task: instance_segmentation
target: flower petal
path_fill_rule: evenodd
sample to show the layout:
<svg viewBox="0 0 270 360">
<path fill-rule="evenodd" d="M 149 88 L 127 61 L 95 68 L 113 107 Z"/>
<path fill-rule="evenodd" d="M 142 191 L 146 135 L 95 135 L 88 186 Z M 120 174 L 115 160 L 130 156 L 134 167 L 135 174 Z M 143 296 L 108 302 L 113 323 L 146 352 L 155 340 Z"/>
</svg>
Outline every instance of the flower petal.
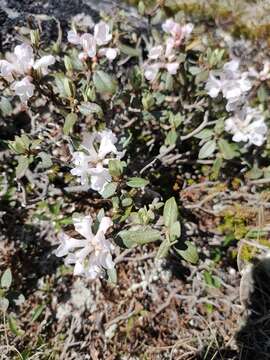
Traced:
<svg viewBox="0 0 270 360">
<path fill-rule="evenodd" d="M 86 216 L 75 215 L 74 217 L 73 215 L 73 220 L 74 226 L 76 231 L 88 240 L 92 239 L 93 237 L 92 228 L 92 219 L 90 215 Z"/>
<path fill-rule="evenodd" d="M 112 34 L 110 34 L 110 29 L 109 25 L 104 22 L 105 21 L 100 21 L 99 23 L 95 25 L 94 30 L 94 36 L 97 43 L 97 45 L 101 46 L 107 44 L 112 38 Z"/>
<path fill-rule="evenodd" d="M 67 36 L 68 42 L 69 42 L 76 45 L 80 44 L 80 37 L 77 32 L 76 32 L 72 30 L 71 30 L 67 32 L 69 33 L 68 34 Z"/>
</svg>

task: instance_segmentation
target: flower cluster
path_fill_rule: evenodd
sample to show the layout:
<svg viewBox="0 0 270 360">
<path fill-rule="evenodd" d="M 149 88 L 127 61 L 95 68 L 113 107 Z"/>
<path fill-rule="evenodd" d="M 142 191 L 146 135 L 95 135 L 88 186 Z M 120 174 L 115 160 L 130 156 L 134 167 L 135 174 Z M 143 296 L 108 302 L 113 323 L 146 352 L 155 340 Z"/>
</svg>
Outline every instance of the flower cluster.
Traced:
<svg viewBox="0 0 270 360">
<path fill-rule="evenodd" d="M 11 86 L 15 93 L 15 94 L 19 96 L 21 101 L 25 103 L 27 102 L 29 98 L 33 96 L 34 91 L 35 87 L 32 81 L 32 71 L 35 70 L 39 72 L 42 76 L 48 74 L 48 67 L 54 64 L 55 60 L 54 56 L 50 55 L 44 56 L 37 60 L 34 59 L 34 53 L 32 47 L 29 45 L 24 43 L 15 47 L 14 52 L 6 56 L 6 60 L 0 60 L 0 76 L 4 78 L 7 82 L 13 82 Z"/>
<path fill-rule="evenodd" d="M 216 76 L 211 72 L 206 85 L 206 89 L 209 95 L 213 98 L 217 97 L 220 92 L 227 101 L 226 108 L 227 111 L 233 111 L 233 115 L 225 120 L 225 130 L 233 135 L 232 139 L 236 142 L 245 142 L 249 145 L 261 146 L 265 140 L 265 136 L 267 132 L 267 128 L 263 114 L 257 109 L 252 108 L 248 106 L 247 94 L 252 87 L 252 83 L 248 77 L 253 77 L 262 80 L 268 79 L 269 73 L 269 64 L 265 64 L 264 69 L 259 73 L 253 69 L 248 72 L 240 72 L 239 68 L 240 64 L 239 60 L 233 60 L 223 65 L 223 71 L 217 72 Z"/>
<path fill-rule="evenodd" d="M 118 141 L 112 131 L 107 129 L 100 132 L 85 134 L 80 150 L 73 152 L 73 162 L 75 166 L 71 171 L 72 174 L 79 177 L 81 185 L 86 186 L 101 193 L 102 193 L 105 187 L 111 180 L 111 176 L 108 169 L 108 165 L 112 155 L 109 157 L 107 156 L 114 153 L 114 158 L 121 159 L 122 153 L 118 152 L 114 144 Z"/>
<path fill-rule="evenodd" d="M 112 226 L 112 220 L 108 217 L 103 217 L 100 221 L 99 227 L 95 235 L 92 231 L 92 219 L 90 215 L 86 216 L 77 216 L 73 216 L 73 221 L 75 229 L 84 239 L 78 239 L 71 237 L 64 233 L 61 233 L 60 237 L 61 243 L 55 252 L 56 256 L 61 257 L 66 256 L 65 260 L 65 264 L 75 264 L 74 269 L 74 275 L 84 275 L 91 279 L 93 279 L 102 274 L 105 269 L 110 270 L 114 269 L 114 265 L 111 253 L 114 248 L 110 241 L 105 238 L 105 235 L 110 226 Z"/>
<path fill-rule="evenodd" d="M 155 46 L 150 48 L 148 54 L 148 59 L 144 65 L 144 70 L 145 78 L 150 81 L 154 81 L 158 74 L 160 69 L 166 69 L 171 75 L 175 75 L 177 72 L 179 67 L 179 63 L 177 60 L 176 48 L 180 46 L 183 40 L 189 36 L 193 28 L 193 24 L 187 24 L 183 26 L 177 23 L 172 19 L 168 19 L 162 26 L 163 30 L 170 35 L 166 40 L 166 46 L 160 45 Z"/>
<path fill-rule="evenodd" d="M 241 72 L 239 69 L 240 64 L 239 60 L 235 59 L 227 63 L 223 66 L 223 70 L 216 73 L 216 77 L 211 71 L 206 85 L 206 89 L 210 97 L 215 98 L 221 93 L 227 101 L 226 110 L 230 111 L 234 110 L 240 106 L 244 103 L 246 94 L 252 88 L 252 84 L 248 78 L 248 72 Z"/>
<path fill-rule="evenodd" d="M 232 117 L 225 120 L 225 130 L 232 134 L 233 134 L 233 141 L 238 142 L 248 142 L 248 144 L 253 144 L 257 146 L 261 146 L 265 140 L 265 136 L 267 132 L 267 127 L 264 121 L 264 117 L 261 112 L 257 109 L 246 106 L 241 109 L 242 110 L 237 110 Z"/>
<path fill-rule="evenodd" d="M 183 26 L 182 26 L 174 21 L 172 18 L 168 19 L 162 24 L 162 28 L 164 32 L 168 33 L 170 36 L 168 40 L 174 44 L 174 47 L 179 47 L 185 39 L 188 39 L 190 35 L 193 30 L 193 24 L 189 23 Z"/>
<path fill-rule="evenodd" d="M 88 33 L 84 33 L 80 35 L 75 31 L 72 30 L 68 32 L 68 41 L 73 44 L 82 46 L 83 50 L 79 55 L 80 60 L 84 61 L 88 58 L 93 58 L 97 56 L 106 56 L 108 60 L 113 61 L 116 57 L 118 52 L 116 48 L 108 47 L 103 47 L 106 45 L 112 40 L 112 35 L 110 32 L 110 26 L 103 21 L 101 21 L 94 26 L 94 35 Z"/>
</svg>

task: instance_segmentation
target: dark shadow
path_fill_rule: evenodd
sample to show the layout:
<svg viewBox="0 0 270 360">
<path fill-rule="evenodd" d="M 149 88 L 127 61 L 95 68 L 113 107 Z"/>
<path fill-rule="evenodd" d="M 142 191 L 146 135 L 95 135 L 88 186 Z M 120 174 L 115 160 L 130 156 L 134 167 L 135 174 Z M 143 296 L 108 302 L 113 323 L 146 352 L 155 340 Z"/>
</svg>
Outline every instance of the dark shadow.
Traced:
<svg viewBox="0 0 270 360">
<path fill-rule="evenodd" d="M 11 269 L 13 278 L 12 285 L 12 290 L 23 294 L 26 298 L 37 289 L 39 279 L 44 276 L 54 274 L 57 267 L 63 262 L 53 254 L 53 246 L 48 240 L 49 232 L 49 228 L 47 232 L 44 224 L 27 224 L 27 210 L 18 206 L 13 208 L 5 202 L 1 200 L 0 208 L 4 213 L 1 219 L 1 237 L 7 245 L 5 251 L 2 256 L 7 267 Z M 1 268 L 1 272 L 6 269 Z"/>
<path fill-rule="evenodd" d="M 237 343 L 239 348 L 239 359 L 244 360 L 265 360 L 270 359 L 270 258 L 266 258 L 254 266 L 252 272 L 253 287 L 246 305 L 248 314 L 245 323 L 236 336 Z"/>
<path fill-rule="evenodd" d="M 223 346 L 224 343 L 222 339 L 217 339 L 217 343 L 210 347 L 206 345 L 203 350 L 198 353 L 195 360 L 270 360 L 270 258 L 267 258 L 258 262 L 253 266 L 250 277 L 246 284 L 242 284 L 247 287 L 248 297 L 245 301 L 246 313 L 246 318 L 242 319 L 244 324 L 236 334 L 235 339 L 238 347 L 238 351 Z"/>
</svg>

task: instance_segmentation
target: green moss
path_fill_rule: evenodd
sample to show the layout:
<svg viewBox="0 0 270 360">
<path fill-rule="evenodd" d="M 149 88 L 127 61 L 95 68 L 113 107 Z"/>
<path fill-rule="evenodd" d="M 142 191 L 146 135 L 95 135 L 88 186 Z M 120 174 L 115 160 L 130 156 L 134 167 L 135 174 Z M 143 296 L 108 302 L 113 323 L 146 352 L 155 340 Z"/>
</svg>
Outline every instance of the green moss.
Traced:
<svg viewBox="0 0 270 360">
<path fill-rule="evenodd" d="M 228 211 L 223 217 L 221 224 L 218 226 L 218 230 L 222 232 L 224 235 L 229 236 L 234 239 L 239 240 L 245 237 L 246 234 L 248 233 L 247 220 L 244 213 L 238 212 Z"/>
</svg>

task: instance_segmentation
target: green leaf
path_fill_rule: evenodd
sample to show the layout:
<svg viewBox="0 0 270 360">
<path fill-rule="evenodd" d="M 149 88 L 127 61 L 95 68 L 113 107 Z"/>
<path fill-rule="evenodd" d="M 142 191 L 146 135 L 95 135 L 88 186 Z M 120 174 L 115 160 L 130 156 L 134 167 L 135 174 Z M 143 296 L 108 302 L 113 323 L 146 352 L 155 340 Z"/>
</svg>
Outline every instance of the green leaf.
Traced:
<svg viewBox="0 0 270 360">
<path fill-rule="evenodd" d="M 202 69 L 200 67 L 192 66 L 190 68 L 189 66 L 189 70 L 188 68 L 190 74 L 195 75 L 196 75 L 202 72 Z"/>
<path fill-rule="evenodd" d="M 18 179 L 22 178 L 25 174 L 25 173 L 28 168 L 29 164 L 29 160 L 27 156 L 19 156 L 18 159 L 18 164 L 16 168 L 16 178 Z"/>
<path fill-rule="evenodd" d="M 45 308 L 45 305 L 43 304 L 36 306 L 32 314 L 32 320 L 33 322 L 37 320 L 40 316 Z"/>
<path fill-rule="evenodd" d="M 160 239 L 160 231 L 149 228 L 140 228 L 135 230 L 133 229 L 128 230 L 124 230 L 119 233 L 119 235 L 123 241 L 124 244 L 128 249 L 137 245 L 141 245 L 156 241 Z"/>
<path fill-rule="evenodd" d="M 187 245 L 187 249 L 185 250 L 180 250 L 175 248 L 176 252 L 181 256 L 182 256 L 184 260 L 193 264 L 195 264 L 198 262 L 199 258 L 197 250 L 195 246 L 195 245 L 188 241 L 186 241 L 185 244 Z"/>
<path fill-rule="evenodd" d="M 173 129 L 169 131 L 166 136 L 165 141 L 165 145 L 169 145 L 170 146 L 175 144 L 177 140 L 177 136 L 178 136 L 175 130 Z"/>
<path fill-rule="evenodd" d="M 99 70 L 100 71 L 96 71 L 93 76 L 93 81 L 97 91 L 98 92 L 101 94 L 111 94 L 111 95 L 115 93 L 117 88 L 116 81 L 109 75 L 103 71 Z"/>
<path fill-rule="evenodd" d="M 223 158 L 226 160 L 229 160 L 234 158 L 234 157 L 238 156 L 238 153 L 235 149 L 235 144 L 231 144 L 227 141 L 223 139 L 219 139 L 218 144 L 219 148 Z"/>
<path fill-rule="evenodd" d="M 42 164 L 42 168 L 46 169 L 50 168 L 53 164 L 51 158 L 52 157 L 48 154 L 44 152 L 41 152 L 37 155 L 41 158 Z"/>
<path fill-rule="evenodd" d="M 217 157 L 214 161 L 212 166 L 211 173 L 211 178 L 212 180 L 216 180 L 218 177 L 223 163 L 223 159 L 219 157 Z"/>
<path fill-rule="evenodd" d="M 5 270 L 5 271 L 1 277 L 1 287 L 4 288 L 9 289 L 11 285 L 12 281 L 12 274 L 10 269 L 9 268 Z"/>
<path fill-rule="evenodd" d="M 5 97 L 1 97 L 0 105 L 0 109 L 3 115 L 3 116 L 7 116 L 11 115 L 13 110 L 12 107 L 12 106 L 9 100 Z"/>
<path fill-rule="evenodd" d="M 23 335 L 24 332 L 21 330 L 17 324 L 16 320 L 15 319 L 12 315 L 9 315 L 8 318 L 8 323 L 10 331 L 16 336 L 20 336 Z"/>
<path fill-rule="evenodd" d="M 171 198 L 167 200 L 164 206 L 163 213 L 164 222 L 165 226 L 169 228 L 177 221 L 178 215 L 178 207 L 174 197 L 171 197 Z"/>
<path fill-rule="evenodd" d="M 172 245 L 169 239 L 167 238 L 163 240 L 158 250 L 156 257 L 157 259 L 161 259 L 167 256 L 168 252 Z"/>
<path fill-rule="evenodd" d="M 70 87 L 70 80 L 62 73 L 58 73 L 54 75 L 55 79 L 55 84 L 56 84 L 59 95 L 64 98 L 70 97 L 72 93 L 72 91 Z"/>
<path fill-rule="evenodd" d="M 211 137 L 214 133 L 214 131 L 209 129 L 203 129 L 203 130 L 198 133 L 199 134 L 194 135 L 195 138 L 202 139 L 206 139 Z"/>
<path fill-rule="evenodd" d="M 69 135 L 69 133 L 71 133 L 76 122 L 77 122 L 78 118 L 77 114 L 73 113 L 71 113 L 66 116 L 65 121 L 63 128 L 64 135 Z"/>
<path fill-rule="evenodd" d="M 181 234 L 181 226 L 179 221 L 176 221 L 176 222 L 172 224 L 169 228 L 169 233 L 170 241 L 174 241 L 174 240 L 179 238 Z"/>
<path fill-rule="evenodd" d="M 115 194 L 117 187 L 117 183 L 113 182 L 107 184 L 106 185 L 102 193 L 102 197 L 106 199 L 109 198 Z"/>
<path fill-rule="evenodd" d="M 110 283 L 116 284 L 117 282 L 117 273 L 115 268 L 111 268 L 113 269 L 108 269 L 107 272 L 109 280 L 109 282 L 112 282 Z"/>
<path fill-rule="evenodd" d="M 96 114 L 100 119 L 103 118 L 103 111 L 101 107 L 97 104 L 92 102 L 84 102 L 78 107 L 80 112 L 84 115 L 87 116 L 91 114 Z"/>
<path fill-rule="evenodd" d="M 250 170 L 246 173 L 246 177 L 253 180 L 258 179 L 263 176 L 263 170 L 259 168 L 257 164 L 255 164 L 251 170 Z"/>
<path fill-rule="evenodd" d="M 109 171 L 111 176 L 115 177 L 119 177 L 123 172 L 123 164 L 120 160 L 114 159 L 110 160 L 109 161 Z"/>
<path fill-rule="evenodd" d="M 128 46 L 121 43 L 120 43 L 118 47 L 119 47 L 120 51 L 126 55 L 133 57 L 139 57 L 141 53 L 141 50 L 139 49 Z"/>
<path fill-rule="evenodd" d="M 199 152 L 199 156 L 198 154 L 199 159 L 202 159 L 210 157 L 214 152 L 216 148 L 216 141 L 214 140 L 209 140 L 203 145 Z"/>
<path fill-rule="evenodd" d="M 149 184 L 149 181 L 145 179 L 137 177 L 133 177 L 128 179 L 127 184 L 129 187 L 136 188 L 142 188 Z"/>
<path fill-rule="evenodd" d="M 205 270 L 203 274 L 204 280 L 206 284 L 210 287 L 219 288 L 221 287 L 221 281 L 217 276 L 213 276 L 210 272 Z"/>
<path fill-rule="evenodd" d="M 6 312 L 9 306 L 9 301 L 8 299 L 4 297 L 0 297 L 0 310 L 4 312 Z"/>
</svg>

